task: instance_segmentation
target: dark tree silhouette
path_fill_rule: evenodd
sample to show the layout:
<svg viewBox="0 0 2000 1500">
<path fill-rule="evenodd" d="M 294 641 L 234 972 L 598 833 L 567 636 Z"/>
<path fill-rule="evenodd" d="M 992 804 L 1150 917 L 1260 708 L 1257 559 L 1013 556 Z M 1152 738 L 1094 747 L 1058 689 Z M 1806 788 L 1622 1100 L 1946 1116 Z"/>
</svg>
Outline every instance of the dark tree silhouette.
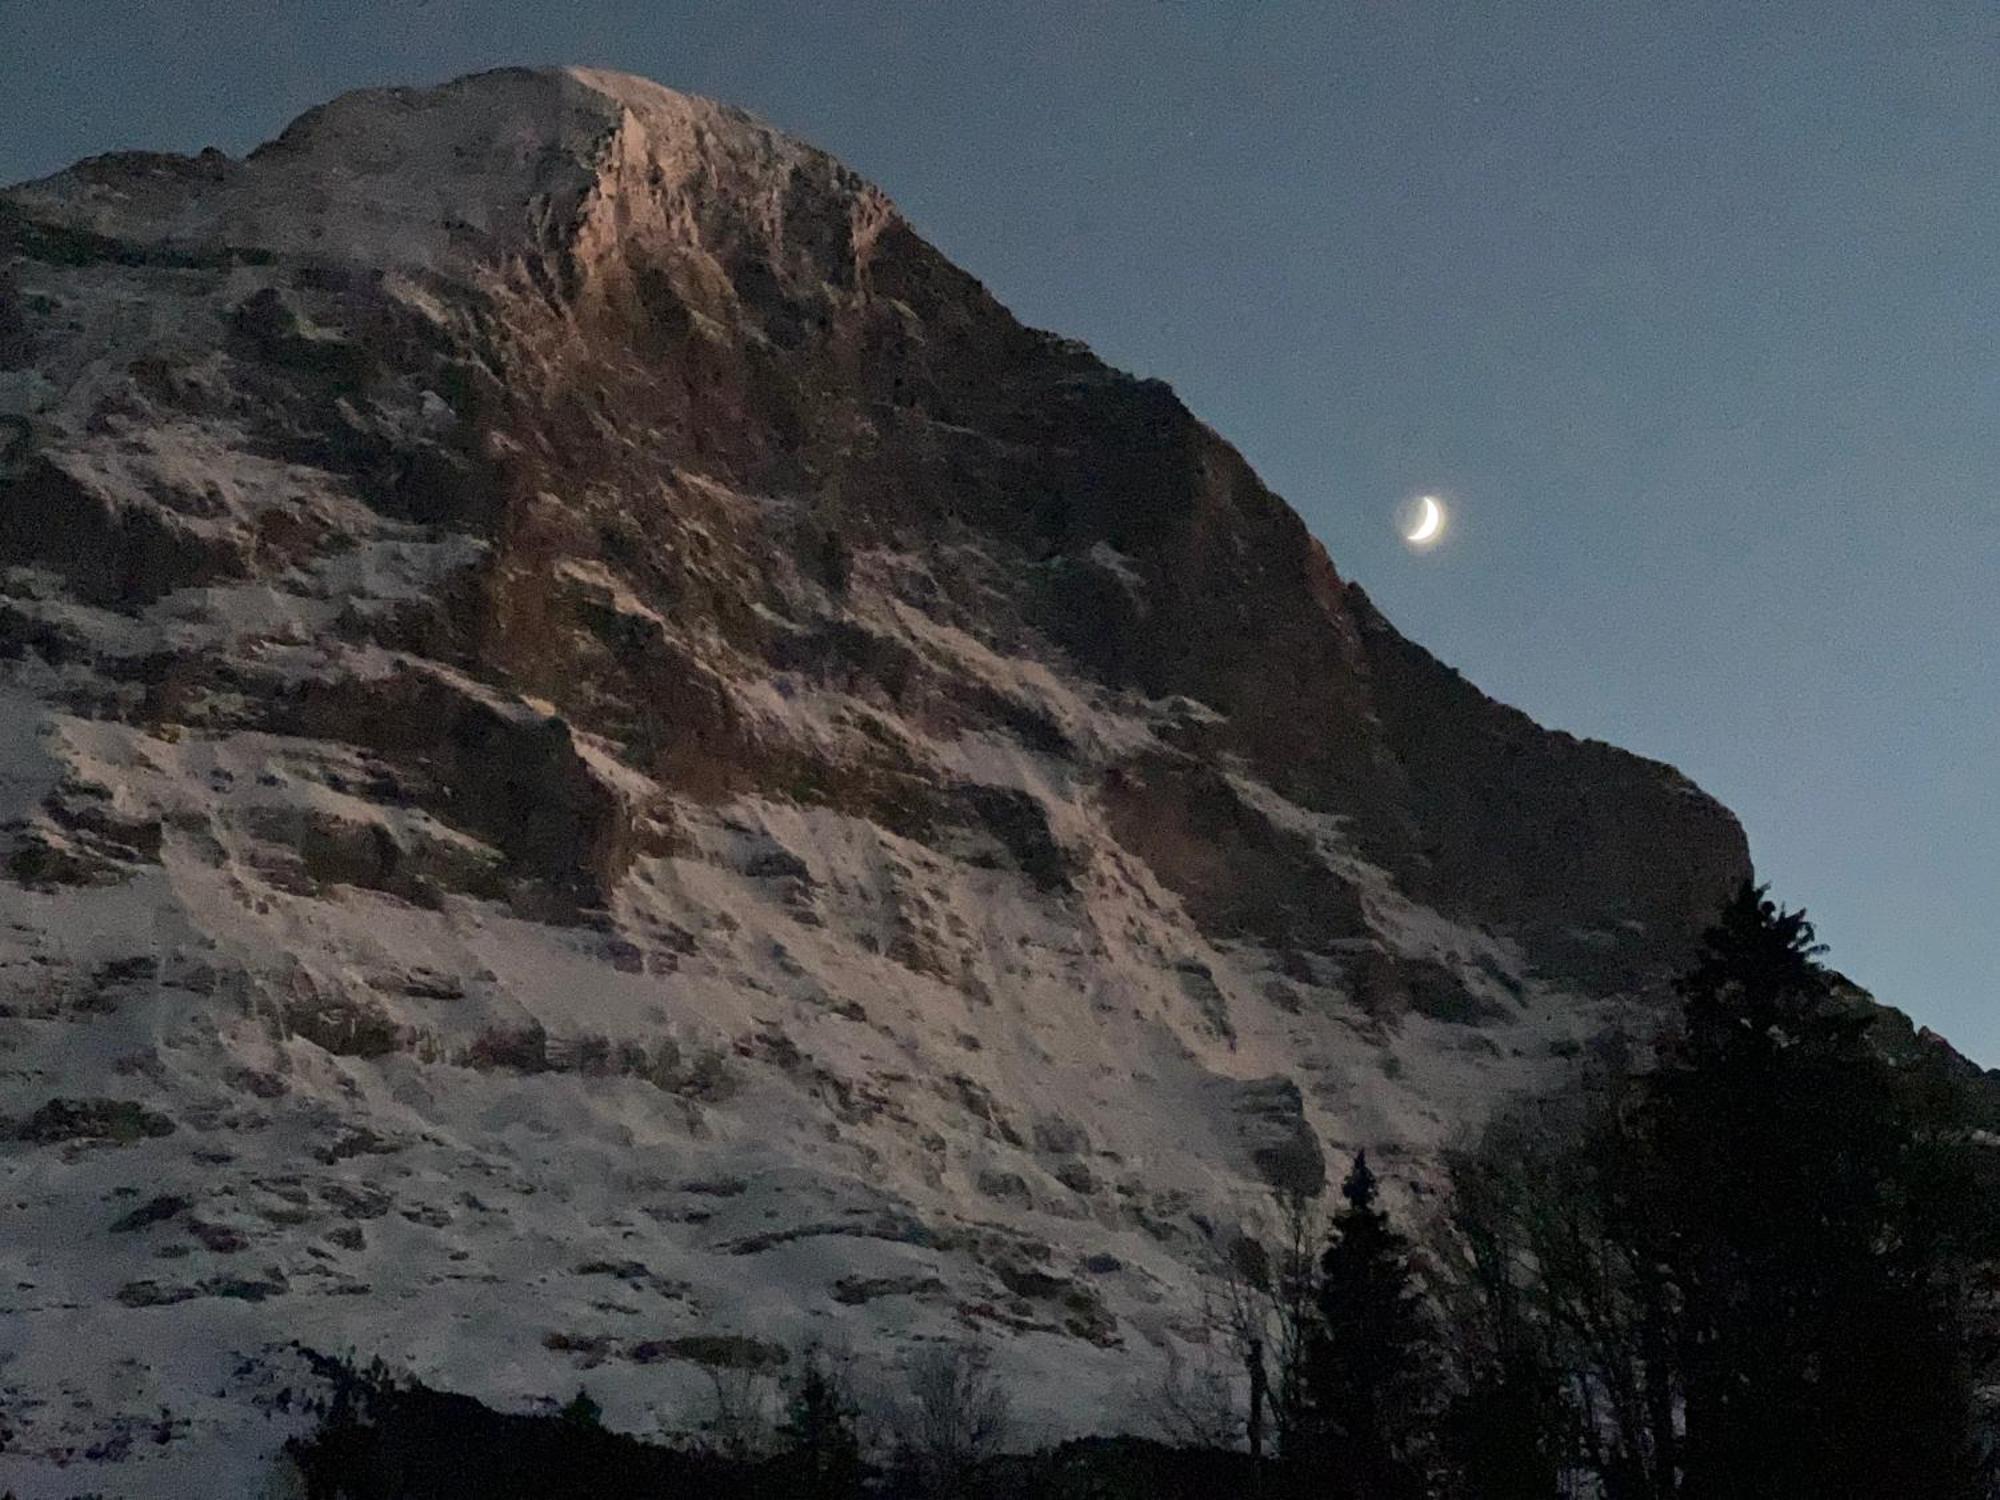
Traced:
<svg viewBox="0 0 2000 1500">
<path fill-rule="evenodd" d="M 778 1432 L 781 1447 L 778 1466 L 796 1493 L 822 1497 L 839 1497 L 859 1494 L 866 1474 L 857 1427 L 858 1407 L 843 1366 L 823 1347 L 808 1349 L 801 1372 L 790 1388 L 785 1418 Z"/>
<path fill-rule="evenodd" d="M 1553 1500 L 1558 1495 L 1561 1474 L 1559 1393 L 1556 1378 L 1533 1359 L 1523 1356 L 1484 1365 L 1473 1372 L 1464 1389 L 1453 1398 L 1442 1430 L 1446 1459 L 1454 1481 L 1453 1493 L 1477 1500 Z"/>
<path fill-rule="evenodd" d="M 1453 1163 L 1454 1209 L 1440 1239 L 1460 1396 L 1452 1457 L 1465 1494 L 1548 1493 L 1529 1458 L 1589 1477 L 1610 1500 L 1771 1500 L 1804 1494 L 1953 1497 L 1975 1494 L 1966 1298 L 1974 1262 L 1993 1253 L 1986 1191 L 1975 1182 L 1965 1089 L 1918 1057 L 1892 1058 L 1875 1035 L 1881 1012 L 1820 965 L 1811 923 L 1748 884 L 1727 905 L 1680 984 L 1684 1022 L 1651 1071 L 1599 1075 L 1554 1132 L 1555 1109 L 1502 1123 L 1484 1148 Z M 1532 1453 L 1492 1446 L 1515 1420 L 1539 1427 Z"/>
<path fill-rule="evenodd" d="M 1779 1497 L 1810 1493 L 1955 1495 L 1968 1485 L 1969 1409 L 1955 1302 L 1963 1249 L 1962 1134 L 1941 1102 L 1912 1087 L 1869 1043 L 1870 1012 L 1840 994 L 1803 911 L 1786 911 L 1747 883 L 1728 904 L 1679 988 L 1685 1002 L 1685 1039 L 1654 1079 L 1621 1178 L 1613 1225 L 1667 1273 L 1657 1336 L 1677 1343 L 1684 1430 L 1684 1493 Z"/>
<path fill-rule="evenodd" d="M 1378 1181 L 1361 1152 L 1341 1188 L 1344 1204 L 1333 1216 L 1328 1247 L 1321 1258 L 1317 1300 L 1317 1323 L 1306 1345 L 1303 1377 L 1306 1463 L 1320 1472 L 1333 1495 L 1388 1500 L 1424 1495 L 1436 1408 L 1437 1365 L 1431 1326 L 1411 1262 L 1412 1247 L 1380 1207 Z"/>
<path fill-rule="evenodd" d="M 575 1396 L 559 1410 L 558 1417 L 564 1422 L 578 1427 L 595 1428 L 602 1426 L 602 1409 L 600 1403 L 590 1396 L 586 1388 L 580 1387 Z"/>
</svg>

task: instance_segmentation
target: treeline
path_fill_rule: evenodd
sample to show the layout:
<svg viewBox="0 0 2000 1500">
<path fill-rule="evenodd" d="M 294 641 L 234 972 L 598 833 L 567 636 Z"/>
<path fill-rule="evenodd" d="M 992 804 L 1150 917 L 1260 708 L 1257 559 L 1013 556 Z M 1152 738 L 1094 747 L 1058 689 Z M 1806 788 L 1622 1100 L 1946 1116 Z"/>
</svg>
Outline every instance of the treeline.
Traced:
<svg viewBox="0 0 2000 1500">
<path fill-rule="evenodd" d="M 1646 1069 L 1605 1066 L 1570 1095 L 1525 1106 L 1449 1161 L 1449 1192 L 1414 1244 L 1388 1222 L 1365 1157 L 1355 1162 L 1321 1249 L 1302 1201 L 1290 1203 L 1284 1244 L 1237 1254 L 1224 1323 L 1247 1364 L 1252 1447 L 1268 1405 L 1278 1466 L 1296 1492 L 1371 1500 L 1795 1500 L 1799 1497 L 1953 1500 L 1996 1493 L 1976 1405 L 1979 1370 L 1989 1358 L 1978 1285 L 1995 1252 L 1993 1201 L 1961 1081 L 1918 1058 L 1890 1059 L 1869 1037 L 1875 1013 L 1841 993 L 1804 918 L 1747 886 L 1729 904 L 1680 983 L 1681 1023 Z"/>
<path fill-rule="evenodd" d="M 1670 1497 L 1965 1497 L 1992 1493 L 1975 1407 L 1978 1371 L 1988 1356 L 1974 1299 L 1979 1275 L 1995 1253 L 1993 1202 L 1961 1083 L 1918 1057 L 1894 1063 L 1871 1042 L 1872 1011 L 1840 996 L 1805 918 L 1746 886 L 1727 907 L 1681 984 L 1682 1026 L 1658 1064 L 1641 1074 L 1604 1076 L 1560 1129 L 1532 1116 L 1499 1127 L 1480 1150 L 1455 1161 L 1447 1232 L 1439 1235 L 1440 1292 L 1456 1394 L 1447 1423 L 1457 1494 L 1499 1497 L 1599 1493 L 1611 1500 L 1666 1500 Z"/>
<path fill-rule="evenodd" d="M 807 1350 L 789 1379 L 775 1388 L 718 1372 L 708 1419 L 671 1444 L 606 1430 L 593 1400 L 581 1390 L 558 1412 L 545 1416 L 499 1413 L 468 1397 L 435 1391 L 386 1370 L 308 1354 L 328 1388 L 317 1431 L 285 1444 L 307 1500 L 740 1500 L 986 1500 L 1203 1500 L 1257 1489 L 1258 1468 L 1243 1451 L 1189 1449 L 1139 1438 L 1086 1438 L 1034 1453 L 1006 1451 L 1012 1431 L 1006 1395 L 990 1378 L 977 1345 L 936 1345 L 911 1365 L 905 1390 L 860 1399 L 845 1358 L 826 1348 Z"/>
<path fill-rule="evenodd" d="M 1032 1455 L 1008 1454 L 1008 1403 L 974 1350 L 941 1348 L 919 1359 L 888 1431 L 859 1403 L 839 1361 L 810 1353 L 771 1416 L 718 1376 L 715 1417 L 697 1446 L 671 1450 L 604 1432 L 584 1395 L 559 1418 L 504 1417 L 466 1401 L 333 1366 L 335 1400 L 318 1435 L 291 1445 L 312 1496 L 412 1500 L 458 1495 L 951 1496 L 1116 1500 L 1234 1493 L 1260 1500 L 1967 1500 L 1999 1494 L 1981 1435 L 1977 1374 L 1989 1361 L 1980 1279 L 1995 1256 L 1994 1199 L 1962 1081 L 1914 1056 L 1888 1057 L 1869 1035 L 1875 1013 L 1842 995 L 1804 918 L 1746 886 L 1727 907 L 1680 984 L 1680 1023 L 1644 1068 L 1604 1063 L 1567 1095 L 1521 1107 L 1448 1161 L 1448 1190 L 1421 1224 L 1396 1225 L 1365 1154 L 1353 1162 L 1330 1213 L 1308 1194 L 1284 1198 L 1277 1242 L 1235 1241 L 1214 1284 L 1205 1354 L 1176 1360 L 1150 1395 L 1153 1421 L 1171 1441 L 1099 1440 Z"/>
</svg>

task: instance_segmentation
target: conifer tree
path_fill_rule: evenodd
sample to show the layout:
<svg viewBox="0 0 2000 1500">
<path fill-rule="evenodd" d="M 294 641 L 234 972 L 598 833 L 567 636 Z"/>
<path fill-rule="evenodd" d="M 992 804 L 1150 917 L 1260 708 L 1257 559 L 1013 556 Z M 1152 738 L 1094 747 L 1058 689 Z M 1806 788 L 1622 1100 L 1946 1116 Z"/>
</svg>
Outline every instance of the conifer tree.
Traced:
<svg viewBox="0 0 2000 1500">
<path fill-rule="evenodd" d="M 1747 882 L 1726 907 L 1680 987 L 1685 1003 L 1685 1040 L 1650 1085 L 1646 1111 L 1624 1160 L 1624 1198 L 1612 1226 L 1667 1277 L 1680 1379 L 1683 1493 L 1781 1497 L 1809 1493 L 1962 1494 L 1968 1447 L 1966 1396 L 1954 1303 L 1965 1222 L 1953 1199 L 1963 1135 L 1868 1042 L 1869 1012 L 1841 997 L 1803 912 L 1785 910 Z"/>
<path fill-rule="evenodd" d="M 858 1410 L 843 1367 L 822 1347 L 808 1350 L 802 1370 L 789 1392 L 786 1415 L 779 1434 L 782 1447 L 781 1470 L 793 1493 L 829 1499 L 860 1493 L 865 1472 L 857 1426 Z"/>
<path fill-rule="evenodd" d="M 1453 1164 L 1453 1205 L 1438 1251 L 1453 1308 L 1458 1398 L 1451 1457 L 1464 1494 L 1488 1497 L 1516 1479 L 1532 1494 L 1548 1479 L 1544 1461 L 1611 1500 L 1779 1500 L 1802 1495 L 1963 1497 L 1974 1493 L 1967 1294 L 1973 1265 L 1994 1255 L 1990 1191 L 1976 1182 L 1965 1085 L 1923 1058 L 1884 1052 L 1879 1011 L 1822 966 L 1811 923 L 1746 884 L 1727 905 L 1680 984 L 1683 1024 L 1651 1070 L 1606 1072 L 1586 1081 L 1565 1109 L 1518 1113 Z M 1509 1453 L 1504 1440 L 1532 1420 L 1547 1440 Z"/>
<path fill-rule="evenodd" d="M 1341 1186 L 1344 1205 L 1333 1216 L 1328 1247 L 1321 1258 L 1317 1297 L 1317 1322 L 1306 1349 L 1304 1383 L 1307 1462 L 1322 1475 L 1333 1496 L 1396 1500 L 1425 1494 L 1431 1431 L 1436 1413 L 1436 1361 L 1431 1328 L 1411 1261 L 1411 1246 L 1378 1203 L 1379 1185 L 1362 1152 Z"/>
<path fill-rule="evenodd" d="M 595 1429 L 602 1426 L 602 1407 L 588 1392 L 586 1388 L 580 1386 L 575 1396 L 558 1411 L 559 1420 L 572 1427 Z"/>
</svg>

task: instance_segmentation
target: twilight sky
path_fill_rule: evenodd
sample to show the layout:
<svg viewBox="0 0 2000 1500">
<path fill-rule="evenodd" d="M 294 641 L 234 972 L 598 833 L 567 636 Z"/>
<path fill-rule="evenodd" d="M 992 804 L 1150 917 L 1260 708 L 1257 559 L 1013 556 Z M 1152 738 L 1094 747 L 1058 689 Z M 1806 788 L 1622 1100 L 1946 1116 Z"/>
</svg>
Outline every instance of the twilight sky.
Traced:
<svg viewBox="0 0 2000 1500">
<path fill-rule="evenodd" d="M 146 0 L 0 0 L 0 182 L 118 147 L 242 152 L 336 91 L 525 62 L 591 62 L 738 103 L 830 150 L 888 190 L 921 229 L 1028 321 L 1086 339 L 1115 364 L 1172 381 L 1192 408 L 1237 444 L 1406 633 L 1543 722 L 1675 762 L 1743 817 L 1762 876 L 1814 916 L 1838 966 L 1989 1064 L 2000 1064 L 2000 9 L 1990 0 L 1522 0 L 717 0 Z M 1453 500 L 1453 533 L 1436 552 L 1410 554 L 1391 529 L 1396 503 L 1423 489 Z"/>
</svg>

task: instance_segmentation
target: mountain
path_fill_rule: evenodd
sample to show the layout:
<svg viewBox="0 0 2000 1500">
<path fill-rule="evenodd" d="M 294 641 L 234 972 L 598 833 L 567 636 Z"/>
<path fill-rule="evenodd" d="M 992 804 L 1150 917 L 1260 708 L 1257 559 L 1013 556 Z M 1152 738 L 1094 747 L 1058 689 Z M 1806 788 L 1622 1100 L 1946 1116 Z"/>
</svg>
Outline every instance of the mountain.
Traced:
<svg viewBox="0 0 2000 1500">
<path fill-rule="evenodd" d="M 1013 317 L 847 168 L 739 112 L 617 75 L 570 68 L 346 95 L 244 158 L 115 154 L 0 195 L 0 1112 L 5 1114 L 0 1486 L 62 1482 L 116 1494 L 249 1493 L 303 1387 L 288 1341 L 387 1361 L 502 1405 L 589 1389 L 625 1428 L 698 1404 L 710 1370 L 833 1336 L 884 1370 L 935 1336 L 981 1335 L 1040 1432 L 1128 1428 L 1168 1349 L 1203 1337 L 1202 1295 L 1227 1236 L 1358 1145 L 1418 1192 L 1429 1156 L 1514 1092 L 1556 1085 L 1602 1033 L 1648 1026 L 1667 973 L 1750 863 L 1735 819 L 1671 768 L 1534 725 L 1399 635 L 1236 453 L 1173 396 Z"/>
</svg>

